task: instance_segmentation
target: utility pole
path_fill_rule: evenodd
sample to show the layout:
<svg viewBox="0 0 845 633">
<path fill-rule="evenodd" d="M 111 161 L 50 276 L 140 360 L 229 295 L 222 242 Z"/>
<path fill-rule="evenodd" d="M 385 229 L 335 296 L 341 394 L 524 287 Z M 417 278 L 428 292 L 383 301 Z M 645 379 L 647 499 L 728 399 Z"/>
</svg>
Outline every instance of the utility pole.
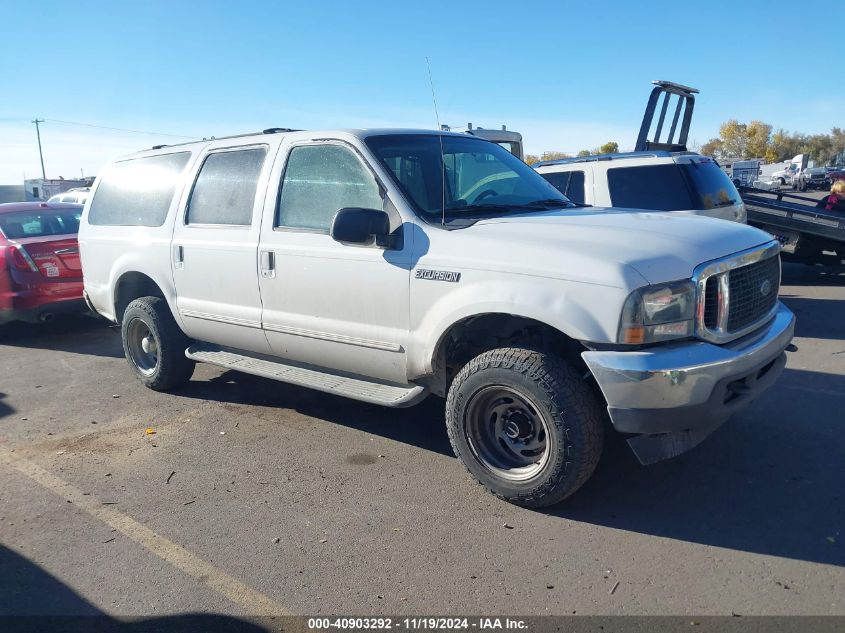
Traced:
<svg viewBox="0 0 845 633">
<path fill-rule="evenodd" d="M 36 118 L 33 122 L 36 127 L 40 160 L 41 164 L 42 174 L 42 179 L 46 180 L 46 174 L 44 166 L 43 155 L 41 143 L 40 134 L 39 123 L 44 122 L 44 120 Z"/>
</svg>

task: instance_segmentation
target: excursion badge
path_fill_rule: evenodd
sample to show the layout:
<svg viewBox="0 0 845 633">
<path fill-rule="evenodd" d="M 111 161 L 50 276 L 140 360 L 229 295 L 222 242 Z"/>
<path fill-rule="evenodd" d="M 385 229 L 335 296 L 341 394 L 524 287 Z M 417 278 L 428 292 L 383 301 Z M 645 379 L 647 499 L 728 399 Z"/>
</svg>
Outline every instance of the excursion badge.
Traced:
<svg viewBox="0 0 845 633">
<path fill-rule="evenodd" d="M 461 274 L 460 272 L 439 270 L 423 269 L 415 269 L 415 277 L 419 279 L 440 281 L 456 283 L 460 281 Z"/>
</svg>

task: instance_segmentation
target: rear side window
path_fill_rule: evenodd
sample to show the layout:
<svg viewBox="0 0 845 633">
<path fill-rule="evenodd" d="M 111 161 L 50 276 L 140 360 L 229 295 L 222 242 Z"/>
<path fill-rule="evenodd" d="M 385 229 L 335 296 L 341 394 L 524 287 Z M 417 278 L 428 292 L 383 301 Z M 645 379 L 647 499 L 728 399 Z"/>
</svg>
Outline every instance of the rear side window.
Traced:
<svg viewBox="0 0 845 633">
<path fill-rule="evenodd" d="M 542 176 L 572 202 L 579 204 L 585 204 L 585 173 L 582 171 L 570 171 L 568 172 L 561 172 L 543 173 Z"/>
<path fill-rule="evenodd" d="M 612 206 L 618 207 L 665 211 L 690 210 L 696 209 L 697 205 L 693 200 L 687 181 L 678 166 L 671 164 L 608 169 L 607 176 Z"/>
<path fill-rule="evenodd" d="M 382 209 L 383 204 L 379 187 L 373 176 L 350 150 L 338 144 L 295 146 L 290 153 L 283 178 L 279 199 L 276 227 L 302 228 L 328 231 L 335 214 L 342 208 L 353 207 Z"/>
<path fill-rule="evenodd" d="M 109 167 L 101 177 L 88 216 L 88 223 L 94 225 L 144 226 L 154 227 L 161 226 L 164 222 L 181 174 L 190 156 L 190 151 L 118 162 Z"/>
<path fill-rule="evenodd" d="M 191 224 L 246 226 L 251 225 L 257 186 L 266 155 L 266 147 L 215 153 L 211 154 L 205 159 L 194 186 L 188 205 L 186 223 Z"/>
</svg>

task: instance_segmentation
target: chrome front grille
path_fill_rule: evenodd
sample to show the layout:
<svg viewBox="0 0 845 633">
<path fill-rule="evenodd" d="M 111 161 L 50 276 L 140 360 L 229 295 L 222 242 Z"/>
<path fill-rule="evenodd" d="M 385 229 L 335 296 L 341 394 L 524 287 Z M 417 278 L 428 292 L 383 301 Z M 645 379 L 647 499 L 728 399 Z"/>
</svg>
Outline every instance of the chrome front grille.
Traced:
<svg viewBox="0 0 845 633">
<path fill-rule="evenodd" d="M 773 243 L 705 264 L 697 268 L 694 277 L 698 285 L 698 303 L 696 329 L 699 337 L 717 343 L 723 343 L 740 337 L 766 322 L 775 313 L 780 280 L 779 244 Z"/>
<path fill-rule="evenodd" d="M 779 257 L 775 256 L 759 262 L 735 269 L 727 273 L 729 280 L 730 304 L 727 328 L 729 332 L 740 330 L 769 315 L 775 306 L 777 299 L 780 276 L 780 266 Z M 767 288 L 767 293 L 760 290 Z"/>
</svg>

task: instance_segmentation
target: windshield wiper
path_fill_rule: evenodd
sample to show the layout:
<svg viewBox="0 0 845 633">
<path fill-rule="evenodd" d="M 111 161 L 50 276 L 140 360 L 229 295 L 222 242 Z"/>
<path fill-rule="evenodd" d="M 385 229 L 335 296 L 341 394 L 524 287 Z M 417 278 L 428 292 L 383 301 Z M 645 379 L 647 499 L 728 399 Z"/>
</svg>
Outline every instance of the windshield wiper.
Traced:
<svg viewBox="0 0 845 633">
<path fill-rule="evenodd" d="M 529 210 L 546 210 L 556 207 L 565 207 L 576 206 L 575 204 L 565 200 L 557 199 L 535 200 L 529 203 L 519 204 L 483 203 L 464 205 L 466 206 L 446 207 L 446 213 L 450 213 L 454 215 L 464 215 L 465 212 L 482 211 L 494 212 L 495 211 L 518 214 L 522 211 Z"/>
<path fill-rule="evenodd" d="M 719 202 L 714 204 L 712 208 L 717 208 L 726 206 L 730 206 L 736 204 L 736 200 L 726 200 L 728 201 Z"/>
<path fill-rule="evenodd" d="M 558 199 L 542 199 L 519 205 L 513 205 L 520 208 L 545 209 L 556 207 L 560 207 L 560 208 L 573 206 L 574 203 L 568 200 Z"/>
</svg>

